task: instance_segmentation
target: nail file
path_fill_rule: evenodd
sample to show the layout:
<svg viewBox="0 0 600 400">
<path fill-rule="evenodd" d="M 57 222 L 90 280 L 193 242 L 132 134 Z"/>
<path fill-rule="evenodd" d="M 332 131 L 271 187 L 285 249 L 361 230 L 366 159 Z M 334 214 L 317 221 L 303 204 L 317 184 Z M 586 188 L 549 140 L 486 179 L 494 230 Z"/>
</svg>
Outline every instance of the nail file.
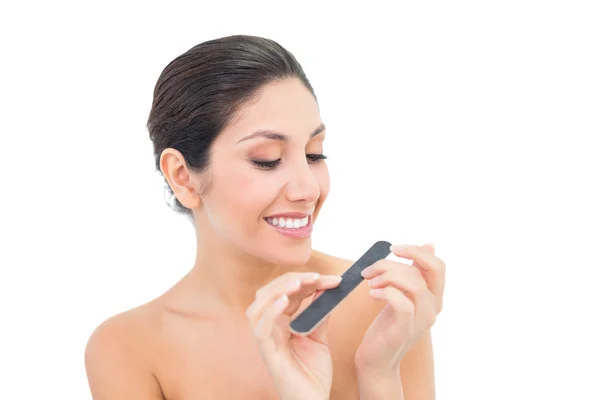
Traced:
<svg viewBox="0 0 600 400">
<path fill-rule="evenodd" d="M 337 305 L 353 290 L 365 279 L 361 275 L 362 270 L 376 262 L 387 257 L 391 252 L 390 248 L 391 243 L 384 241 L 378 241 L 350 267 L 341 275 L 342 279 L 340 283 L 337 287 L 331 289 L 327 289 L 292 321 L 290 325 L 290 330 L 299 335 L 309 335 Z"/>
</svg>

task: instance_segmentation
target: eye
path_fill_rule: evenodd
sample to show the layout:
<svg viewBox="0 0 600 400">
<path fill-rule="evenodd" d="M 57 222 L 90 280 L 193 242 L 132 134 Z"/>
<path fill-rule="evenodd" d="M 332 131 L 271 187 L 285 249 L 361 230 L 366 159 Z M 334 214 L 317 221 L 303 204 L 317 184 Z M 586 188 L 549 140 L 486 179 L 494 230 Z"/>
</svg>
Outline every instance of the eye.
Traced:
<svg viewBox="0 0 600 400">
<path fill-rule="evenodd" d="M 270 170 L 275 169 L 281 162 L 281 158 L 276 160 L 269 161 L 257 160 L 250 160 L 254 165 L 261 169 Z M 306 154 L 306 157 L 311 164 L 317 163 L 322 160 L 327 159 L 327 157 L 323 154 Z"/>
<path fill-rule="evenodd" d="M 258 167 L 259 168 L 268 170 L 273 169 L 281 162 L 281 158 L 276 160 L 270 161 L 252 160 L 252 163 Z"/>
<path fill-rule="evenodd" d="M 328 157 L 323 154 L 306 154 L 306 156 L 310 163 L 316 163 L 322 160 L 327 159 L 327 158 Z"/>
</svg>

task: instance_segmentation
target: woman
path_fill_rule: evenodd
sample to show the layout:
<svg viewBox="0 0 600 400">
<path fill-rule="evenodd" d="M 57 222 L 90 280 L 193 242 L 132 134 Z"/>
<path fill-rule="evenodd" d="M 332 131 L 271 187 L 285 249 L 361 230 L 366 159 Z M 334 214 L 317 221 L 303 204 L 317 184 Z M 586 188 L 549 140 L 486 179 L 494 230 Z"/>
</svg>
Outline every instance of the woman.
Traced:
<svg viewBox="0 0 600 400">
<path fill-rule="evenodd" d="M 168 64 L 156 84 L 148 125 L 158 168 L 162 173 L 177 210 L 189 216 L 197 231 L 196 263 L 187 275 L 157 299 L 108 319 L 95 330 L 86 347 L 86 367 L 93 399 L 336 399 L 434 399 L 432 346 L 429 330 L 441 308 L 445 268 L 430 245 L 393 248 L 395 255 L 414 261 L 411 265 L 383 259 L 362 274 L 369 283 L 356 288 L 309 337 L 290 335 L 289 321 L 325 289 L 336 287 L 350 262 L 311 249 L 310 233 L 329 190 L 329 178 L 323 148 L 325 129 L 313 90 L 295 57 L 275 42 L 254 36 L 229 36 L 197 45 Z"/>
</svg>

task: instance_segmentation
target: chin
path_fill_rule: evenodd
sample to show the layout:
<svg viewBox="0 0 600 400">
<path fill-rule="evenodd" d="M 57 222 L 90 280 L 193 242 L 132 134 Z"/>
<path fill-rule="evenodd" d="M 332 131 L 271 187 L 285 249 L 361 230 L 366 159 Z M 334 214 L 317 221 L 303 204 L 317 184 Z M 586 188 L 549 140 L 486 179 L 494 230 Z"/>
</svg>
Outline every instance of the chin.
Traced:
<svg viewBox="0 0 600 400">
<path fill-rule="evenodd" d="M 278 247 L 264 248 L 263 246 L 261 257 L 265 259 L 267 262 L 280 265 L 285 265 L 294 266 L 305 265 L 310 259 L 312 252 L 312 248 L 310 239 L 305 239 L 302 243 L 298 243 L 294 245 Z"/>
</svg>

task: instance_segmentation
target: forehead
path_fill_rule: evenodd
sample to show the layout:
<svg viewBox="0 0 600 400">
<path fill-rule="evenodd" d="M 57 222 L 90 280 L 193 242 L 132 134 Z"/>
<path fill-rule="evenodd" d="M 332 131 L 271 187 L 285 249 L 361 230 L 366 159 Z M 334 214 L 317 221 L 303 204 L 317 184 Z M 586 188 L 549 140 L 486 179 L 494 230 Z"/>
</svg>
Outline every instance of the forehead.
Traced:
<svg viewBox="0 0 600 400">
<path fill-rule="evenodd" d="M 223 140 L 229 142 L 236 142 L 258 129 L 267 129 L 280 132 L 291 137 L 306 140 L 308 134 L 314 130 L 321 122 L 320 114 L 317 102 L 308 89 L 297 79 L 286 80 L 286 81 L 268 84 L 258 93 L 256 98 L 241 107 L 232 123 L 226 127 L 222 135 Z"/>
</svg>

